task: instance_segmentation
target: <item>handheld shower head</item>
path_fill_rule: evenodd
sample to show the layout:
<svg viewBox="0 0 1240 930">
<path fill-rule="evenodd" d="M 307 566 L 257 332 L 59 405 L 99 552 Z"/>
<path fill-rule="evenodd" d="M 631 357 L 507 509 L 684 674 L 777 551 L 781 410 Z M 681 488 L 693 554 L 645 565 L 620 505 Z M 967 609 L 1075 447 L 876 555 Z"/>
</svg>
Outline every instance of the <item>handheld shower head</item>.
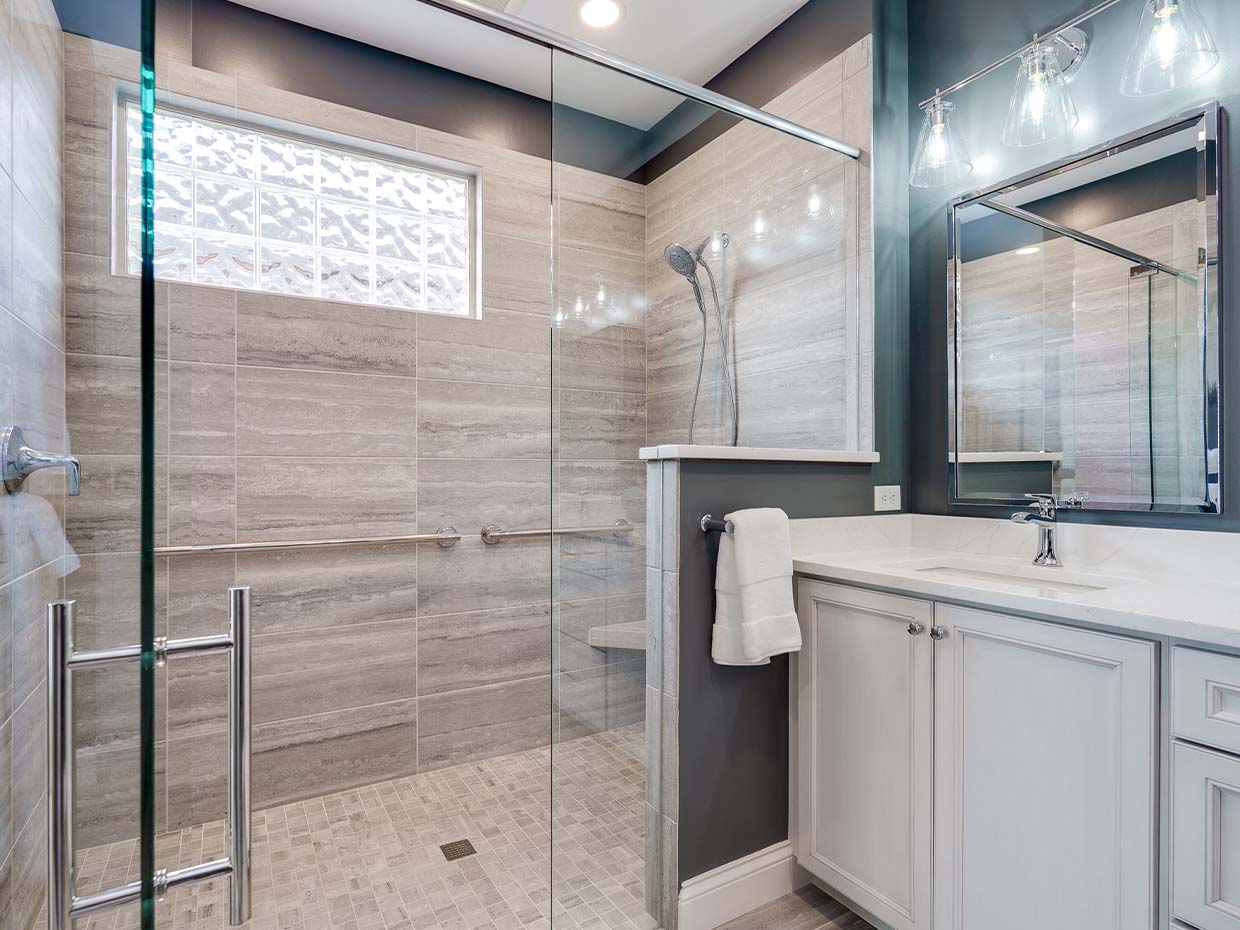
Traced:
<svg viewBox="0 0 1240 930">
<path fill-rule="evenodd" d="M 666 246 L 664 253 L 665 258 L 672 271 L 693 281 L 696 279 L 697 257 L 684 246 L 678 243 L 671 243 Z"/>
</svg>

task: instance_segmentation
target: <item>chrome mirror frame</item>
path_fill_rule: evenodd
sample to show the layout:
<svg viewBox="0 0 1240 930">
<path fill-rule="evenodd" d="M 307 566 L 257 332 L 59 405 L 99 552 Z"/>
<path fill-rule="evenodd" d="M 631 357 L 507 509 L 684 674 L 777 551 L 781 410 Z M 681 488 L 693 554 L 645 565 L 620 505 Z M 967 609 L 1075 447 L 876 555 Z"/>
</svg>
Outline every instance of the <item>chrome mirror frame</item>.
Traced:
<svg viewBox="0 0 1240 930">
<path fill-rule="evenodd" d="M 987 498 L 961 495 L 956 454 L 962 445 L 962 417 L 960 404 L 962 264 L 960 254 L 960 214 L 965 208 L 1113 156 L 1200 123 L 1205 133 L 1204 175 L 1199 181 L 1215 194 L 1216 232 L 1203 266 L 1210 277 L 1204 290 L 1212 304 L 1203 308 L 1205 314 L 1217 316 L 1217 329 L 1212 335 L 1207 325 L 1203 337 L 1203 379 L 1205 482 L 1201 502 L 1196 505 L 1122 502 L 1083 499 L 1082 509 L 1138 513 L 1222 515 L 1223 509 L 1224 440 L 1222 414 L 1224 393 L 1222 349 L 1227 322 L 1224 316 L 1225 300 L 1221 261 L 1226 236 L 1224 219 L 1229 197 L 1223 174 L 1226 161 L 1226 113 L 1215 100 L 1087 150 L 954 199 L 947 210 L 948 254 L 946 272 L 948 330 L 948 504 L 953 507 L 1024 507 L 1028 503 L 1020 496 Z M 1210 397 L 1216 398 L 1211 414 Z M 1211 371 L 1210 358 L 1216 361 Z"/>
</svg>

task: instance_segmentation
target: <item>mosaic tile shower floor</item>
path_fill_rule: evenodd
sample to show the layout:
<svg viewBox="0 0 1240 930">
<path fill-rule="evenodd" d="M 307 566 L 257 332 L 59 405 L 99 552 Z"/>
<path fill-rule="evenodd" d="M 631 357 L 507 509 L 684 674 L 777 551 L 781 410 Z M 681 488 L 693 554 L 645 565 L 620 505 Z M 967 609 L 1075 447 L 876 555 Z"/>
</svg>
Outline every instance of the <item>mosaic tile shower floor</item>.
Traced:
<svg viewBox="0 0 1240 930">
<path fill-rule="evenodd" d="M 586 930 L 653 930 L 644 905 L 644 726 L 639 724 L 557 745 L 555 752 L 555 897 L 548 895 L 551 870 L 548 821 L 552 783 L 551 751 L 547 747 L 375 784 L 254 813 L 252 930 L 510 930 L 553 927 Z M 174 930 L 224 930 L 227 924 L 226 882 L 214 882 L 176 890 L 158 905 L 158 926 Z M 76 873 L 79 894 L 137 879 L 137 843 L 131 840 L 86 850 Z M 221 821 L 159 836 L 156 859 L 161 867 L 178 868 L 223 855 L 225 828 Z M 76 930 L 125 930 L 139 925 L 135 906 L 79 920 Z M 439 845 L 469 838 L 478 854 L 452 862 L 445 861 Z"/>
</svg>

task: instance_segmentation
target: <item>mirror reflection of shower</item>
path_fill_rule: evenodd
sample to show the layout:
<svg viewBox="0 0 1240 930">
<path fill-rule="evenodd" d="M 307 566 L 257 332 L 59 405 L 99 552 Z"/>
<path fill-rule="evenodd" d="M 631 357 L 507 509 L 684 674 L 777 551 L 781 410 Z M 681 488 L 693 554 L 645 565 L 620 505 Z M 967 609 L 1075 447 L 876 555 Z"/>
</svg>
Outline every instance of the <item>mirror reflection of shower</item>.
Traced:
<svg viewBox="0 0 1240 930">
<path fill-rule="evenodd" d="M 678 243 L 671 243 L 666 246 L 664 254 L 670 268 L 689 282 L 702 318 L 702 333 L 697 374 L 690 414 L 689 429 L 689 444 L 693 444 L 696 416 L 704 369 L 708 322 L 708 315 L 697 272 L 699 266 L 705 269 L 710 287 L 717 326 L 717 334 L 724 372 L 724 379 L 731 411 L 731 432 L 730 445 L 738 445 L 739 423 L 737 396 L 738 387 L 733 378 L 725 336 L 725 316 L 714 273 L 704 256 L 709 246 L 712 253 L 726 260 L 726 251 L 730 244 L 730 236 L 726 233 L 708 235 L 693 251 Z"/>
</svg>

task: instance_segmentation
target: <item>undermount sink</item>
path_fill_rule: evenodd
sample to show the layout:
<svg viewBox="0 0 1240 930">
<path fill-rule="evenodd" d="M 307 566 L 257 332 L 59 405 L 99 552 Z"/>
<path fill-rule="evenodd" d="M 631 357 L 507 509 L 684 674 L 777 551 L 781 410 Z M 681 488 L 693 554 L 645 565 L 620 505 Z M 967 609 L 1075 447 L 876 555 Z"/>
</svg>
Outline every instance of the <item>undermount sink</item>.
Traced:
<svg viewBox="0 0 1240 930">
<path fill-rule="evenodd" d="M 980 584 L 1019 589 L 1046 595 L 1055 593 L 1076 594 L 1107 590 L 1112 579 L 1101 576 L 1066 572 L 1062 569 L 1041 567 L 1031 565 L 1023 568 L 991 565 L 978 565 L 954 560 L 914 569 L 919 574 L 933 575 L 945 579 L 951 578 L 969 581 Z"/>
</svg>

